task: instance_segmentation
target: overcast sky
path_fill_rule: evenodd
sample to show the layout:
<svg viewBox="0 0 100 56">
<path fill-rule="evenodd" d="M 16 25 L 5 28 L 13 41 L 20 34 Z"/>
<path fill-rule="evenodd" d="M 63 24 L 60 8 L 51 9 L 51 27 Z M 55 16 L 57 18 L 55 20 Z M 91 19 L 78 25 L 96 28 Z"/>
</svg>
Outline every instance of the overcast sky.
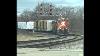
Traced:
<svg viewBox="0 0 100 56">
<path fill-rule="evenodd" d="M 55 5 L 56 6 L 60 7 L 61 6 L 84 6 L 84 0 L 17 0 L 17 13 L 21 13 L 24 9 L 32 10 L 36 7 L 38 3 L 45 2 L 49 2 Z"/>
</svg>

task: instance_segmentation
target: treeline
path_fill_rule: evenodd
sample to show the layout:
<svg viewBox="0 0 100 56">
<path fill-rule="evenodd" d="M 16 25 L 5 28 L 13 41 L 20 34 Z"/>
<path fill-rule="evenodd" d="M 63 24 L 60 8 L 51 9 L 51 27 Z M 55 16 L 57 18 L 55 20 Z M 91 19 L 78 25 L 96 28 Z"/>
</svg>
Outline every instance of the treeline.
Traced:
<svg viewBox="0 0 100 56">
<path fill-rule="evenodd" d="M 70 24 L 70 31 L 73 32 L 77 33 L 81 34 L 79 33 L 84 34 L 84 7 L 64 7 L 60 8 L 59 6 L 59 8 L 54 6 L 53 9 L 53 16 L 60 15 L 61 14 L 64 16 L 62 17 L 69 18 Z M 28 10 L 22 11 L 24 12 L 19 15 L 21 16 L 17 16 L 17 21 L 26 21 L 24 22 L 30 21 L 34 21 L 34 19 L 38 19 L 37 12 L 36 11 L 38 10 L 37 7 L 38 9 L 38 5 L 35 9 L 35 10 L 32 11 Z"/>
</svg>

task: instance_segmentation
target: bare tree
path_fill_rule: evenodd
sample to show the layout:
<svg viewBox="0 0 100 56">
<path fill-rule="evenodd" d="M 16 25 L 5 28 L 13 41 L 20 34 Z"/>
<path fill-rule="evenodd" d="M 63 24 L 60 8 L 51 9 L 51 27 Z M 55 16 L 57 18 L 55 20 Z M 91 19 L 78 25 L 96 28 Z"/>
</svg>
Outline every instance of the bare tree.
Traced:
<svg viewBox="0 0 100 56">
<path fill-rule="evenodd" d="M 78 7 L 76 12 L 73 12 L 73 15 L 71 15 L 71 20 L 70 18 L 71 24 L 71 31 L 75 33 L 84 34 L 84 20 L 81 18 L 84 16 L 82 16 L 84 12 L 84 9 L 79 7 L 79 9 Z"/>
<path fill-rule="evenodd" d="M 33 21 L 34 19 L 34 15 L 36 14 L 32 11 L 26 10 L 24 10 L 22 14 L 20 16 L 20 21 L 25 21 L 25 22 L 29 21 Z"/>
<path fill-rule="evenodd" d="M 53 11 L 52 14 L 53 14 L 53 17 L 54 19 L 58 19 L 58 17 L 61 13 L 63 17 L 65 17 L 65 18 L 69 18 L 70 24 L 72 26 L 70 27 L 71 30 L 69 31 L 74 33 L 80 33 L 80 34 L 83 34 L 84 33 L 84 20 L 82 19 L 83 18 L 83 14 L 84 14 L 84 8 L 83 7 L 62 7 L 62 8 L 56 7 L 54 5 L 52 5 L 53 6 L 53 10 L 52 10 Z M 36 7 L 34 11 L 25 10 L 25 11 L 23 11 L 23 13 L 21 15 L 17 17 L 17 19 L 18 21 L 25 21 L 26 23 L 27 21 L 32 21 L 36 19 L 42 18 L 42 17 L 38 16 L 38 13 L 40 13 L 38 10 L 40 10 L 41 7 L 41 4 Z M 49 3 L 42 5 L 43 6 L 48 8 L 48 6 L 46 6 Z M 43 16 L 43 18 L 50 18 L 49 16 Z M 43 10 L 45 10 L 45 8 Z M 45 12 L 43 12 L 45 14 Z M 57 16 L 58 15 L 58 16 Z M 52 18 L 52 17 L 51 18 Z"/>
</svg>

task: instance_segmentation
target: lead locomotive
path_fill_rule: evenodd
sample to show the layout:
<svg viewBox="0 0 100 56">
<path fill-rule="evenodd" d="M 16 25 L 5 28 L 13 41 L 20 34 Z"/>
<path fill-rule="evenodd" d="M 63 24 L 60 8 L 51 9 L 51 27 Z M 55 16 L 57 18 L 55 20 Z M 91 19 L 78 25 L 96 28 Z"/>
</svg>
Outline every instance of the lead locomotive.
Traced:
<svg viewBox="0 0 100 56">
<path fill-rule="evenodd" d="M 66 19 L 62 17 L 61 18 L 57 20 L 57 34 L 60 35 L 68 35 L 69 29 L 69 22 L 68 18 Z"/>
</svg>

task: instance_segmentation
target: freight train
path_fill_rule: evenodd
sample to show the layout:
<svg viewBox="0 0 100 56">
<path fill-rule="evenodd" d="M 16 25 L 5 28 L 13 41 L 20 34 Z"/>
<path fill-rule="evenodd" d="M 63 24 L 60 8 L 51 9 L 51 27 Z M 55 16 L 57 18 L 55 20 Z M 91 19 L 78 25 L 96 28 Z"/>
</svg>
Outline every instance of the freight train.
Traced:
<svg viewBox="0 0 100 56">
<path fill-rule="evenodd" d="M 25 22 L 27 23 L 23 22 L 18 22 L 18 28 L 26 30 L 34 30 L 34 32 L 46 32 L 55 34 L 60 35 L 67 35 L 69 31 L 69 20 L 65 18 L 61 17 L 60 19 L 54 20 L 37 20 L 32 23 L 33 22 Z M 21 26 L 21 23 L 23 23 L 23 26 Z M 30 26 L 34 26 L 32 27 L 30 29 Z M 24 25 L 24 23 L 25 23 L 25 24 Z"/>
<path fill-rule="evenodd" d="M 66 19 L 61 17 L 60 19 L 56 20 L 39 20 L 35 21 L 34 26 L 34 30 L 40 32 L 47 32 L 60 35 L 67 35 L 69 31 L 69 22 L 68 18 Z"/>
</svg>

